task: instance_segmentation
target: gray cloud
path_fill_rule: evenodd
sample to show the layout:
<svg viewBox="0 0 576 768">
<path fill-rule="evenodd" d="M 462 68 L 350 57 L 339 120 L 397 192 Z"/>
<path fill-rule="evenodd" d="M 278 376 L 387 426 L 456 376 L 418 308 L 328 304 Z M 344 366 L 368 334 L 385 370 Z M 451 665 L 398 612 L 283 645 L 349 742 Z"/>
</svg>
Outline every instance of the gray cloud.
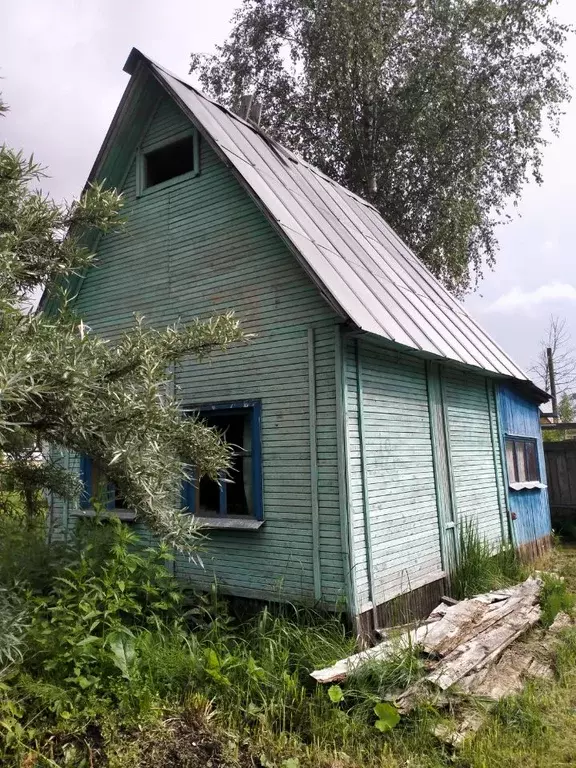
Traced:
<svg viewBox="0 0 576 768">
<path fill-rule="evenodd" d="M 3 0 L 0 39 L 0 86 L 12 112 L 0 122 L 0 139 L 31 154 L 48 167 L 50 175 L 41 186 L 57 199 L 70 199 L 81 190 L 128 79 L 121 69 L 132 45 L 138 47 L 170 69 L 186 76 L 190 51 L 210 51 L 227 34 L 232 13 L 241 0 L 219 0 L 211 3 L 187 0 Z M 500 253 L 496 270 L 486 274 L 478 292 L 465 300 L 470 311 L 525 369 L 535 356 L 551 312 L 567 317 L 568 325 L 576 332 L 576 302 L 552 296 L 549 286 L 576 286 L 576 261 L 573 254 L 576 241 L 576 161 L 572 142 L 576 131 L 576 102 L 569 105 L 561 126 L 561 138 L 552 137 L 544 159 L 544 186 L 529 185 L 518 208 L 511 211 L 514 221 L 500 230 Z M 557 11 L 565 22 L 576 23 L 576 4 L 571 0 L 560 0 Z M 569 40 L 567 66 L 572 82 L 576 82 L 576 38 Z M 507 304 L 511 311 L 486 311 Z"/>
</svg>

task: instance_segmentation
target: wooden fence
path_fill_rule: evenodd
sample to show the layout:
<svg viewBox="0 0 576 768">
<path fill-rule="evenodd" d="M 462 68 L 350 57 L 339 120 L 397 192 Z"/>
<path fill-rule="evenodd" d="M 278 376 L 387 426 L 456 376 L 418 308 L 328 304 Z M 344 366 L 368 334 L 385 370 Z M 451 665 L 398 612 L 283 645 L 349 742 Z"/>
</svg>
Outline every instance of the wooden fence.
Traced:
<svg viewBox="0 0 576 768">
<path fill-rule="evenodd" d="M 553 528 L 557 531 L 576 535 L 576 439 L 555 442 L 544 442 L 544 448 L 549 497 Z"/>
</svg>

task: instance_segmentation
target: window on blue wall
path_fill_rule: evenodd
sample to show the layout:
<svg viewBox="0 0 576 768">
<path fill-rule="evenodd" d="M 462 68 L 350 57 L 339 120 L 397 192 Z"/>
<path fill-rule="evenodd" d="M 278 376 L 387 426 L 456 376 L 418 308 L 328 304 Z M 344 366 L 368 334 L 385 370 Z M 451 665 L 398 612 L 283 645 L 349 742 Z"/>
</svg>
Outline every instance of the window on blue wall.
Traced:
<svg viewBox="0 0 576 768">
<path fill-rule="evenodd" d="M 83 486 L 80 505 L 84 509 L 93 507 L 95 500 L 109 510 L 127 510 L 126 502 L 115 485 L 108 480 L 103 470 L 90 457 L 83 455 L 80 461 L 80 476 Z"/>
<path fill-rule="evenodd" d="M 263 519 L 262 496 L 262 480 L 260 414 L 260 402 L 249 402 L 220 404 L 198 408 L 195 412 L 209 425 L 217 429 L 234 449 L 231 468 L 228 478 L 221 477 L 217 482 L 205 476 L 198 482 L 187 482 L 183 483 L 182 498 L 183 506 L 187 507 L 190 512 L 200 517 L 230 517 Z"/>
<path fill-rule="evenodd" d="M 537 443 L 536 439 L 506 437 L 506 458 L 509 482 L 523 482 L 540 481 L 540 475 L 537 450 Z"/>
</svg>

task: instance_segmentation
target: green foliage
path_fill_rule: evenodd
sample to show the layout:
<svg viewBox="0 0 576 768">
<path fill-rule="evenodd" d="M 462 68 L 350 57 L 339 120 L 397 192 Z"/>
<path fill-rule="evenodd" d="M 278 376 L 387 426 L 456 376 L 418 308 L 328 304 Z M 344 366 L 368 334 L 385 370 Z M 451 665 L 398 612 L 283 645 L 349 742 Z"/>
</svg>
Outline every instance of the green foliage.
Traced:
<svg viewBox="0 0 576 768">
<path fill-rule="evenodd" d="M 51 566 L 45 588 L 19 592 L 24 609 L 22 642 L 0 681 L 0 762 L 10 768 L 32 765 L 137 768 L 160 766 L 251 766 L 257 763 L 280 768 L 346 765 L 350 768 L 398 768 L 402 765 L 442 768 L 457 764 L 467 768 L 511 766 L 523 748 L 543 756 L 555 730 L 550 727 L 552 700 L 533 688 L 513 700 L 502 701 L 470 748 L 465 743 L 459 756 L 448 753 L 434 737 L 434 728 L 441 718 L 430 704 L 401 719 L 392 702 L 397 694 L 426 674 L 426 666 L 417 648 L 399 648 L 391 658 L 361 666 L 341 684 L 326 688 L 315 684 L 309 673 L 355 651 L 355 641 L 338 618 L 291 605 L 270 607 L 241 620 L 228 613 L 224 602 L 214 592 L 202 599 L 187 595 L 189 610 L 185 612 L 184 597 L 166 567 L 166 552 L 148 547 L 118 521 L 84 521 L 79 531 L 78 542 Z M 567 632 L 558 649 L 559 691 L 572 691 L 575 680 L 576 646 L 572 632 Z M 544 768 L 545 761 L 530 764 Z"/>
<path fill-rule="evenodd" d="M 525 579 L 528 575 L 526 569 L 522 565 L 514 547 L 506 545 L 497 550 L 480 536 L 476 525 L 470 521 L 466 521 L 460 528 L 459 537 L 459 560 L 458 564 L 451 574 L 451 586 L 454 596 L 458 599 L 464 599 L 482 593 L 517 583 Z"/>
<path fill-rule="evenodd" d="M 561 396 L 559 400 L 557 409 L 558 413 L 558 421 L 565 423 L 573 423 L 576 419 L 576 410 L 574 406 L 574 402 L 565 391 Z M 574 438 L 574 430 L 543 430 L 543 439 L 548 442 L 557 442 Z"/>
<path fill-rule="evenodd" d="M 373 725 L 382 732 L 386 732 L 393 729 L 400 721 L 400 716 L 396 708 L 388 702 L 379 702 L 374 708 L 374 712 L 377 717 L 377 721 Z"/>
<path fill-rule="evenodd" d="M 450 290 L 465 291 L 481 273 L 484 261 L 493 266 L 497 247 L 495 232 L 507 203 L 516 201 L 530 175 L 539 182 L 546 126 L 555 129 L 569 90 L 563 67 L 563 47 L 569 30 L 553 17 L 548 0 L 475 0 L 471 2 L 422 0 L 245 0 L 234 16 L 231 33 L 215 55 L 192 54 L 191 68 L 208 94 L 234 108 L 243 93 L 254 93 L 263 108 L 262 123 L 267 132 L 355 192 L 367 198 Z"/>
<path fill-rule="evenodd" d="M 341 687 L 337 685 L 332 685 L 328 690 L 328 695 L 330 699 L 333 703 L 341 703 L 344 699 L 344 694 Z"/>
<path fill-rule="evenodd" d="M 0 586 L 0 681 L 10 666 L 22 660 L 25 633 L 27 629 L 29 621 L 28 607 L 22 595 L 15 589 L 9 590 Z"/>
<path fill-rule="evenodd" d="M 39 492 L 78 499 L 78 481 L 63 465 L 63 452 L 86 454 L 117 487 L 125 500 L 154 532 L 184 549 L 194 545 L 197 531 L 190 517 L 177 508 L 177 490 L 190 465 L 214 478 L 229 467 L 231 449 L 216 431 L 185 415 L 176 399 L 171 395 L 171 367 L 185 355 L 203 360 L 214 350 L 225 350 L 230 344 L 247 339 L 232 314 L 159 330 L 148 326 L 141 317 L 113 342 L 96 335 L 71 309 L 78 278 L 95 262 L 92 248 L 99 236 L 121 227 L 122 195 L 100 183 L 91 184 L 79 200 L 61 206 L 33 188 L 44 174 L 39 164 L 4 145 L 0 147 L 0 387 L 0 489 L 17 492 L 29 523 L 46 509 Z M 26 297 L 47 286 L 41 312 L 29 313 Z M 52 457 L 43 456 L 46 445 L 52 446 Z"/>
<path fill-rule="evenodd" d="M 572 616 L 576 602 L 576 595 L 569 591 L 568 587 L 565 581 L 553 574 L 546 573 L 542 575 L 543 583 L 540 595 L 540 604 L 542 612 L 541 620 L 544 626 L 548 627 L 553 623 L 558 613 L 564 612 Z"/>
<path fill-rule="evenodd" d="M 107 689 L 110 680 L 119 674 L 130 681 L 136 658 L 136 638 L 144 631 L 160 631 L 169 626 L 179 627 L 178 610 L 181 604 L 181 593 L 164 566 L 169 555 L 165 547 L 145 548 L 139 544 L 138 537 L 116 520 L 108 522 L 114 532 L 110 546 L 103 551 L 97 546 L 89 545 L 79 553 L 78 559 L 65 567 L 60 575 L 55 577 L 52 591 L 48 596 L 37 599 L 28 639 L 31 655 L 28 670 L 46 674 L 49 680 L 67 682 L 71 690 L 98 692 Z M 59 645 L 55 647 L 53 637 L 60 637 Z"/>
<path fill-rule="evenodd" d="M 61 543 L 47 541 L 45 528 L 40 521 L 31 528 L 24 527 L 20 517 L 5 517 L 0 514 L 0 585 L 12 590 L 15 586 L 20 585 L 34 594 L 45 594 L 51 589 L 54 578 L 63 566 L 68 562 L 71 555 L 69 548 Z"/>
</svg>

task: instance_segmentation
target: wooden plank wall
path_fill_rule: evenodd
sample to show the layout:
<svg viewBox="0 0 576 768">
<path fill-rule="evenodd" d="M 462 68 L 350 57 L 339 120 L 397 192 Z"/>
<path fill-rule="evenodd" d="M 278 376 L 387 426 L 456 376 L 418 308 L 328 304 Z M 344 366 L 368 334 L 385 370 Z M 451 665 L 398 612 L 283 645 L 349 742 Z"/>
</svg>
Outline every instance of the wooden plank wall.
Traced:
<svg viewBox="0 0 576 768">
<path fill-rule="evenodd" d="M 363 612 L 374 602 L 378 605 L 440 577 L 442 569 L 427 393 L 425 361 L 411 356 L 385 350 L 377 344 L 350 340 L 347 347 L 347 374 L 348 434 L 350 449 L 350 499 L 358 611 Z M 370 593 L 366 539 L 366 514 L 370 519 L 373 572 L 372 597 Z M 359 402 L 363 410 L 364 458 L 366 477 L 363 485 L 358 412 Z M 355 343 L 359 345 L 358 359 L 361 371 L 361 399 L 359 393 L 355 352 Z"/>
<path fill-rule="evenodd" d="M 567 533 L 572 537 L 576 531 L 576 439 L 554 442 L 545 442 L 543 446 L 544 450 L 552 525 L 556 531 Z"/>
<path fill-rule="evenodd" d="M 472 519 L 481 535 L 493 544 L 501 542 L 505 509 L 505 490 L 500 453 L 495 395 L 491 380 L 445 366 L 429 366 L 418 356 L 391 351 L 382 344 L 350 339 L 346 348 L 347 420 L 349 455 L 349 486 L 354 555 L 354 579 L 359 614 L 409 591 L 440 580 L 448 564 L 456 562 L 458 527 Z M 456 523 L 456 537 L 449 525 L 452 518 Z M 376 621 L 384 615 L 379 611 Z"/>
<path fill-rule="evenodd" d="M 502 384 L 498 389 L 498 407 L 501 431 L 504 439 L 505 435 L 536 438 L 538 442 L 538 456 L 542 483 L 546 484 L 546 465 L 539 417 L 540 413 L 537 404 L 529 401 L 513 388 Z M 550 508 L 547 488 L 516 491 L 508 488 L 508 502 L 510 511 L 516 515 L 516 519 L 512 521 L 514 541 L 521 546 L 550 536 L 551 531 Z"/>
<path fill-rule="evenodd" d="M 454 496 L 457 520 L 461 530 L 465 520 L 474 520 L 481 536 L 491 543 L 496 544 L 502 540 L 501 511 L 505 505 L 501 461 L 495 462 L 494 449 L 500 450 L 495 438 L 497 434 L 496 411 L 493 388 L 486 389 L 486 379 L 443 366 L 442 383 L 447 420 L 454 485 Z"/>
<path fill-rule="evenodd" d="M 207 588 L 216 578 L 224 589 L 239 596 L 312 600 L 319 585 L 314 585 L 310 437 L 310 386 L 316 393 L 316 415 L 321 591 L 324 602 L 330 606 L 346 598 L 340 529 L 336 434 L 335 326 L 338 320 L 268 222 L 205 141 L 201 142 L 201 175 L 183 182 L 136 198 L 136 168 L 133 160 L 123 188 L 128 223 L 124 231 L 103 237 L 98 248 L 98 266 L 92 267 L 83 284 L 75 307 L 94 331 L 112 337 L 130 324 L 133 312 L 142 312 L 150 323 L 162 327 L 179 319 L 185 321 L 231 309 L 237 312 L 246 330 L 258 335 L 248 346 L 217 355 L 202 365 L 191 359 L 180 364 L 176 372 L 177 393 L 184 404 L 251 399 L 262 399 L 262 443 L 265 525 L 258 531 L 213 531 L 202 555 L 203 568 L 179 556 L 175 573 Z M 143 140 L 144 147 L 165 139 L 190 125 L 177 106 L 166 97 L 160 103 Z M 313 328 L 313 355 L 309 354 L 309 328 Z"/>
</svg>

